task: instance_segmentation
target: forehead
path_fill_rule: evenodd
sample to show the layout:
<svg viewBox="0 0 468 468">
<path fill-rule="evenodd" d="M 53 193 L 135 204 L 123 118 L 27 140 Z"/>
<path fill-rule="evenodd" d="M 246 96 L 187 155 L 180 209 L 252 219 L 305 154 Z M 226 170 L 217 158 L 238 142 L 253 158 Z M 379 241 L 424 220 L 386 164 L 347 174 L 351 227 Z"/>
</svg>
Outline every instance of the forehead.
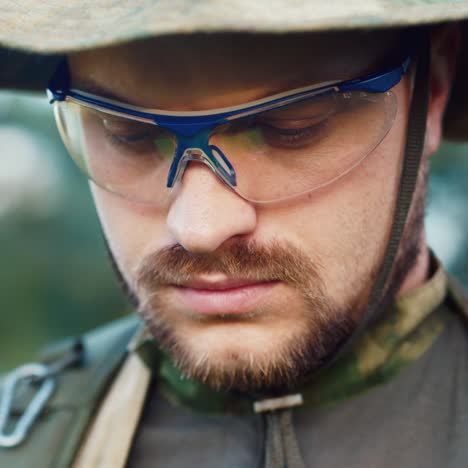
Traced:
<svg viewBox="0 0 468 468">
<path fill-rule="evenodd" d="M 276 35 L 270 34 L 206 34 L 167 36 L 73 54 L 69 58 L 73 86 L 100 94 L 104 94 L 135 105 L 161 108 L 187 110 L 233 105 L 287 89 L 325 81 L 346 79 L 367 73 L 389 60 L 401 48 L 402 32 L 393 30 L 382 31 L 366 31 L 341 33 Z"/>
</svg>

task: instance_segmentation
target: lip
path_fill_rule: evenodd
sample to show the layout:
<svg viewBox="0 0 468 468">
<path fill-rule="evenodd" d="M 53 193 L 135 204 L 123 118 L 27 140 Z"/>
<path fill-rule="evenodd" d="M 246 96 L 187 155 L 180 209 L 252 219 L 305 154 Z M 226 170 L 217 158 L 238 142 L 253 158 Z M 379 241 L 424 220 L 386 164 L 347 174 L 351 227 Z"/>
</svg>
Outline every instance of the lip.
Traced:
<svg viewBox="0 0 468 468">
<path fill-rule="evenodd" d="M 196 279 L 183 285 L 173 285 L 173 288 L 179 302 L 190 312 L 198 315 L 209 316 L 222 315 L 239 316 L 253 312 L 255 308 L 271 291 L 280 281 L 259 281 L 244 279 L 224 279 L 217 281 L 212 281 L 200 279 Z"/>
</svg>

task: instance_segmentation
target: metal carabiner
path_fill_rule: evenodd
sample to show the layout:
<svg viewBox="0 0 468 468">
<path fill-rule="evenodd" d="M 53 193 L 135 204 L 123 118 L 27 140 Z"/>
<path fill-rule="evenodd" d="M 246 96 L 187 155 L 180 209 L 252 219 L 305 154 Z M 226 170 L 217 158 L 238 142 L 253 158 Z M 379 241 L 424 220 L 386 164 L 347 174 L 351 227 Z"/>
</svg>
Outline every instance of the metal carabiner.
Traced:
<svg viewBox="0 0 468 468">
<path fill-rule="evenodd" d="M 69 348 L 68 352 L 52 362 L 47 364 L 35 363 L 26 364 L 12 371 L 5 379 L 0 400 L 0 448 L 10 448 L 18 445 L 25 440 L 31 427 L 37 420 L 41 412 L 51 397 L 56 387 L 56 377 L 67 368 L 81 366 L 84 361 L 85 350 L 81 339 L 76 339 Z M 15 392 L 20 383 L 35 385 L 40 385 L 34 396 L 12 430 L 7 434 L 7 426 L 12 417 Z"/>
<path fill-rule="evenodd" d="M 26 437 L 30 428 L 34 423 L 42 410 L 50 398 L 56 386 L 56 380 L 52 373 L 51 375 L 49 367 L 43 364 L 35 363 L 30 363 L 22 366 L 11 372 L 5 379 L 4 387 L 2 397 L 0 401 L 0 447 L 9 448 L 19 445 Z M 30 383 L 32 382 L 41 382 L 40 386 L 35 395 L 29 403 L 25 411 L 16 424 L 10 433 L 6 433 L 7 425 L 11 418 L 16 387 L 21 383 Z"/>
</svg>

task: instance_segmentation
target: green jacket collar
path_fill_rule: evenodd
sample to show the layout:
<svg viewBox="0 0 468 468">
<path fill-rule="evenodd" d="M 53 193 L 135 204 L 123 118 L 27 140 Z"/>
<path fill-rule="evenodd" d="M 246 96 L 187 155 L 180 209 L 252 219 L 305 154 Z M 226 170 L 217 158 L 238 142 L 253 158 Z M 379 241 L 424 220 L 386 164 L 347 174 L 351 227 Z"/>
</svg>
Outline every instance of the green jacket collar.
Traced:
<svg viewBox="0 0 468 468">
<path fill-rule="evenodd" d="M 443 268 L 438 265 L 436 271 L 429 280 L 420 287 L 400 297 L 382 315 L 381 319 L 370 327 L 349 350 L 329 367 L 319 372 L 306 384 L 298 390 L 305 406 L 313 406 L 333 404 L 361 393 L 389 380 L 401 370 L 420 357 L 430 346 L 443 329 L 445 320 L 440 307 L 447 294 L 447 276 Z M 160 391 L 174 404 L 184 406 L 196 411 L 207 412 L 253 412 L 255 398 L 243 396 L 227 391 L 216 391 L 207 386 L 184 377 L 168 357 L 159 348 L 143 325 L 130 344 L 128 349 L 137 353 L 157 378 Z"/>
</svg>

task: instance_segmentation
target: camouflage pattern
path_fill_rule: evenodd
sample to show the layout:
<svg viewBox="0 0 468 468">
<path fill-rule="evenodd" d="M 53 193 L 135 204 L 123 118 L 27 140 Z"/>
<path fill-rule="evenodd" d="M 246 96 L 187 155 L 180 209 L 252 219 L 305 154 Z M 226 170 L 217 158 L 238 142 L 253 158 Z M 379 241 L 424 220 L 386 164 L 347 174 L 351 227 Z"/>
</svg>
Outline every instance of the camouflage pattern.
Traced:
<svg viewBox="0 0 468 468">
<path fill-rule="evenodd" d="M 334 403 L 367 390 L 379 384 L 385 383 L 400 371 L 423 355 L 443 330 L 446 317 L 443 310 L 438 306 L 443 302 L 447 289 L 447 277 L 443 270 L 439 269 L 432 279 L 421 287 L 400 298 L 382 315 L 382 319 L 368 330 L 355 344 L 351 350 L 332 366 L 319 375 L 317 381 L 305 391 L 306 402 L 316 405 Z"/>
<path fill-rule="evenodd" d="M 357 1 L 339 0 L 320 1 L 280 0 L 257 1 L 245 0 L 208 0 L 69 0 L 65 2 L 40 2 L 36 0 L 1 0 L 0 7 L 2 13 L 0 21 L 0 43 L 9 47 L 39 52 L 61 52 L 95 47 L 123 42 L 133 39 L 172 33 L 210 32 L 219 31 L 276 32 L 306 31 L 412 25 L 445 21 L 462 20 L 468 16 L 468 0 L 361 0 Z"/>
<path fill-rule="evenodd" d="M 440 266 L 438 270 L 428 282 L 398 299 L 389 309 L 382 314 L 382 318 L 365 332 L 354 344 L 351 349 L 329 367 L 320 372 L 309 384 L 300 389 L 304 399 L 304 406 L 317 406 L 333 404 L 361 393 L 389 380 L 400 371 L 423 355 L 444 329 L 445 320 L 444 309 L 439 307 L 445 299 L 447 292 L 447 275 Z M 173 403 L 203 412 L 253 412 L 253 402 L 225 392 L 217 392 L 204 385 L 183 377 L 167 356 L 163 356 L 147 332 L 142 332 L 131 348 L 150 366 L 157 370 L 160 391 Z"/>
</svg>

